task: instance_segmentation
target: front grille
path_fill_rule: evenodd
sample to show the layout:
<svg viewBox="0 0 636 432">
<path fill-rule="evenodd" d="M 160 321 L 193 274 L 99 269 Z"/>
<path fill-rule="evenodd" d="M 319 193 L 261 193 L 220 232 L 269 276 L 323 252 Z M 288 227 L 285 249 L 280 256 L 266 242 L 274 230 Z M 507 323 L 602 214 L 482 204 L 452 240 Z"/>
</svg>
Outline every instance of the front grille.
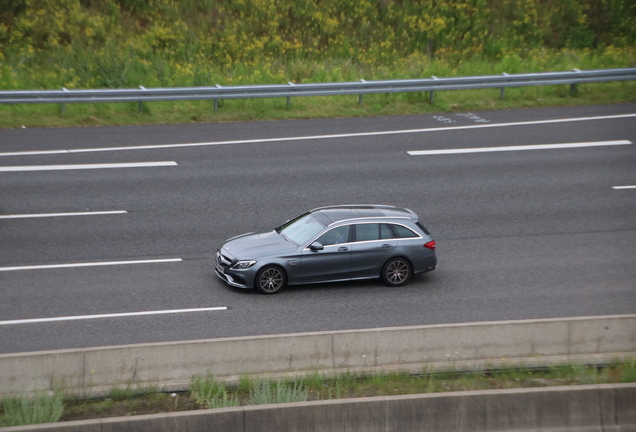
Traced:
<svg viewBox="0 0 636 432">
<path fill-rule="evenodd" d="M 217 261 L 227 266 L 229 266 L 232 264 L 232 260 L 226 256 L 225 256 L 219 252 L 217 252 Z"/>
</svg>

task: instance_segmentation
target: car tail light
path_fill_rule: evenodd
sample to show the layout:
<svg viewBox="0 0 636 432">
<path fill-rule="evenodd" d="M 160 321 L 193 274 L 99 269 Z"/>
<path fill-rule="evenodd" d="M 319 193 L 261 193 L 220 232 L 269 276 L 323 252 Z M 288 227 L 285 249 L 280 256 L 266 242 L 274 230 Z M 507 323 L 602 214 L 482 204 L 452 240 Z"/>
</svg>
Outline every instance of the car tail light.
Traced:
<svg viewBox="0 0 636 432">
<path fill-rule="evenodd" d="M 435 240 L 428 242 L 425 245 L 424 243 L 424 247 L 433 250 L 435 250 L 436 246 Z"/>
</svg>

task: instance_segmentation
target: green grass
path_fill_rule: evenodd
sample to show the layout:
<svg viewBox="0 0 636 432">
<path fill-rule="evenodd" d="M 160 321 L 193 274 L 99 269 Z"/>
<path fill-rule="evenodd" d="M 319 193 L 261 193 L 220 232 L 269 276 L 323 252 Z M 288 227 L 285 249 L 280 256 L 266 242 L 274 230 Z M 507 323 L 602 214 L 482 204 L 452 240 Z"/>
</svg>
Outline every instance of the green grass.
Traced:
<svg viewBox="0 0 636 432">
<path fill-rule="evenodd" d="M 636 361 L 624 363 L 615 362 L 604 367 L 577 365 L 565 365 L 535 369 L 516 367 L 492 370 L 460 371 L 452 367 L 436 372 L 424 369 L 421 374 L 391 373 L 371 375 L 348 372 L 335 377 L 325 377 L 316 372 L 297 379 L 266 380 L 243 375 L 235 385 L 229 385 L 218 380 L 211 374 L 193 376 L 189 392 L 167 394 L 160 392 L 155 388 L 134 391 L 129 388 L 112 390 L 107 397 L 91 399 L 67 396 L 63 399 L 61 391 L 50 395 L 39 395 L 33 399 L 21 398 L 8 398 L 3 401 L 0 410 L 0 425 L 4 426 L 144 414 L 251 405 L 332 399 L 464 391 L 612 383 L 627 383 L 636 382 Z"/>
<path fill-rule="evenodd" d="M 213 0 L 195 0 L 143 2 L 139 0 L 5 1 L 0 9 L 0 90 L 134 88 L 250 85 L 429 78 L 560 71 L 636 67 L 635 8 L 631 0 L 542 0 L 478 2 L 471 0 L 412 1 L 394 2 L 330 0 L 320 4 L 307 0 L 221 2 Z M 0 127 L 7 128 L 218 122 L 354 116 L 379 116 L 534 107 L 636 102 L 636 85 L 632 82 L 579 85 L 579 95 L 570 97 L 568 85 L 507 89 L 505 101 L 499 101 L 499 89 L 439 92 L 431 106 L 425 93 L 367 95 L 359 107 L 356 96 L 295 98 L 288 110 L 285 98 L 219 101 L 220 109 L 215 114 L 212 101 L 159 102 L 146 104 L 140 113 L 136 103 L 106 104 L 67 104 L 63 116 L 59 105 L 0 105 Z"/>
<path fill-rule="evenodd" d="M 5 426 L 14 426 L 58 422 L 62 415 L 64 407 L 62 392 L 57 391 L 52 394 L 39 394 L 32 398 L 5 398 L 2 402 L 2 406 L 0 418 L 0 427 Z"/>
<path fill-rule="evenodd" d="M 83 126 L 190 123 L 372 116 L 385 116 L 450 112 L 463 112 L 517 108 L 601 104 L 636 102 L 636 81 L 580 84 L 576 95 L 571 97 L 569 85 L 511 88 L 505 89 L 505 100 L 499 100 L 499 89 L 464 90 L 435 92 L 434 104 L 430 104 L 428 92 L 399 93 L 364 95 L 362 105 L 358 104 L 358 95 L 292 98 L 289 110 L 286 98 L 221 100 L 216 113 L 213 101 L 153 102 L 143 104 L 143 109 L 138 111 L 138 103 L 66 104 L 63 115 L 59 104 L 0 105 L 0 128 Z M 536 50 L 521 56 L 513 53 L 496 60 L 465 56 L 457 58 L 450 56 L 433 60 L 423 57 L 412 57 L 387 65 L 368 65 L 345 60 L 326 60 L 322 62 L 305 63 L 238 65 L 227 71 L 210 70 L 210 75 L 205 82 L 195 82 L 184 72 L 171 78 L 175 86 L 212 85 L 216 84 L 227 85 L 283 84 L 289 81 L 300 83 L 394 79 L 488 75 L 504 72 L 515 73 L 595 69 L 636 66 L 636 49 L 608 49 L 604 51 Z M 5 76 L 17 76 L 11 85 L 0 85 L 0 89 L 62 88 L 64 82 L 48 82 L 42 86 L 42 80 L 26 69 L 6 73 L 15 66 L 5 67 Z"/>
</svg>

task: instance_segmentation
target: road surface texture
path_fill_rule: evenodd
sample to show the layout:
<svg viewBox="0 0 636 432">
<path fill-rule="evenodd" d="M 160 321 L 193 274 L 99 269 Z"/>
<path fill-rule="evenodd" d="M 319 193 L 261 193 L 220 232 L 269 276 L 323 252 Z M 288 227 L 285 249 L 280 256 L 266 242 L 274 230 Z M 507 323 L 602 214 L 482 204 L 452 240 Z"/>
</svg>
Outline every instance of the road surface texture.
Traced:
<svg viewBox="0 0 636 432">
<path fill-rule="evenodd" d="M 445 323 L 636 313 L 636 148 L 636 104 L 388 117 L 183 125 L 0 130 L 0 353 L 210 338 Z M 412 208 L 437 240 L 438 270 L 414 278 L 407 286 L 392 289 L 375 280 L 290 287 L 279 295 L 268 296 L 227 286 L 213 274 L 213 258 L 217 245 L 227 238 L 246 232 L 271 229 L 292 217 L 318 206 L 349 203 L 389 204 Z"/>
</svg>

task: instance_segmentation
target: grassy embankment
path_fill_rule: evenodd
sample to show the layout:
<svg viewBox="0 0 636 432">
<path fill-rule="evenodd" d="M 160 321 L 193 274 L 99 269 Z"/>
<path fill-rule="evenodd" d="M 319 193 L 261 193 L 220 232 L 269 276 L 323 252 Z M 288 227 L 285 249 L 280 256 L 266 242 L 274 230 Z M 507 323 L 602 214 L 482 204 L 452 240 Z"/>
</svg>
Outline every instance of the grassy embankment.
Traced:
<svg viewBox="0 0 636 432">
<path fill-rule="evenodd" d="M 152 3 L 136 0 L 7 0 L 0 9 L 0 89 L 118 88 L 269 84 L 322 82 L 464 76 L 636 66 L 636 4 L 627 0 L 540 0 L 426 1 L 406 0 L 402 2 L 329 0 L 318 5 L 308 0 L 218 2 L 213 0 L 156 1 Z M 219 111 L 214 114 L 212 101 L 162 102 L 144 104 L 143 112 L 137 113 L 137 103 L 109 104 L 69 104 L 62 115 L 59 105 L 0 105 L 0 127 L 175 123 L 410 114 L 436 112 L 631 102 L 636 101 L 636 82 L 621 82 L 580 85 L 578 95 L 571 98 L 568 86 L 555 86 L 507 89 L 505 100 L 499 101 L 499 89 L 437 92 L 433 106 L 428 103 L 428 95 L 419 93 L 379 95 L 366 95 L 360 107 L 356 96 L 297 98 L 288 111 L 285 99 L 261 99 L 221 101 Z"/>
<path fill-rule="evenodd" d="M 189 391 L 180 394 L 162 392 L 158 389 L 146 389 L 141 392 L 131 389 L 115 389 L 106 398 L 91 398 L 90 394 L 80 397 L 67 395 L 61 390 L 52 395 L 43 395 L 31 400 L 24 398 L 5 399 L 0 406 L 0 426 L 16 425 L 180 411 L 249 405 L 346 398 L 463 391 L 593 384 L 636 382 L 636 363 L 615 363 L 602 368 L 579 365 L 569 365 L 540 369 L 517 368 L 460 372 L 451 366 L 447 371 L 434 373 L 424 370 L 420 376 L 398 373 L 375 375 L 358 375 L 350 373 L 327 379 L 317 373 L 308 375 L 304 379 L 272 381 L 253 379 L 245 374 L 237 385 L 227 385 L 218 381 L 211 375 L 193 376 Z"/>
</svg>

